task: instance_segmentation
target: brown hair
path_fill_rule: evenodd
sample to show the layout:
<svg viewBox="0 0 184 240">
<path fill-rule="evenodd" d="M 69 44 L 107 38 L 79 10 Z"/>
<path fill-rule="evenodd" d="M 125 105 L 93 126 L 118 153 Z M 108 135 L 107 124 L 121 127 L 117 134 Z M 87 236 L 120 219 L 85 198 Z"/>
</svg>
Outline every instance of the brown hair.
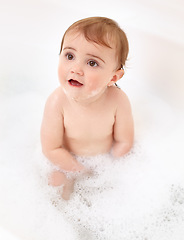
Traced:
<svg viewBox="0 0 184 240">
<path fill-rule="evenodd" d="M 68 28 L 64 34 L 61 44 L 61 46 L 60 53 L 61 53 L 65 37 L 68 32 L 71 31 L 81 32 L 88 41 L 92 41 L 98 44 L 103 45 L 107 47 L 112 48 L 112 43 L 115 44 L 116 49 L 117 53 L 118 67 L 120 68 L 124 66 L 128 55 L 129 50 L 129 46 L 127 38 L 125 33 L 114 20 L 108 18 L 102 17 L 89 17 L 91 18 L 86 18 L 78 21 L 74 23 Z"/>
</svg>

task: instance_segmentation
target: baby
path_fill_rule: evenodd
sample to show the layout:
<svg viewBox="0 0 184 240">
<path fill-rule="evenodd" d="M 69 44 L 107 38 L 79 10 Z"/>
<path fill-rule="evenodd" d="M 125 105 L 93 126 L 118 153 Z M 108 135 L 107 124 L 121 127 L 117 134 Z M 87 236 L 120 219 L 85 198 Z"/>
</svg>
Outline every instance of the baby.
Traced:
<svg viewBox="0 0 184 240">
<path fill-rule="evenodd" d="M 58 170 L 53 171 L 49 179 L 49 184 L 53 186 L 58 186 L 63 185 L 63 190 L 62 195 L 63 199 L 68 200 L 72 191 L 74 179 L 66 176 L 67 171 L 73 173 L 87 174 L 88 170 L 80 163 L 75 159 L 75 155 L 84 156 L 91 156 L 110 152 L 115 157 L 120 157 L 127 153 L 131 148 L 133 144 L 134 134 L 133 121 L 130 104 L 126 94 L 115 85 L 118 80 L 124 75 L 123 67 L 127 58 L 129 48 L 127 38 L 125 34 L 117 24 L 117 23 L 110 19 L 102 17 L 93 17 L 77 21 L 68 28 L 63 37 L 59 58 L 58 74 L 60 85 L 49 97 L 46 103 L 41 129 L 41 140 L 43 153 L 52 163 L 58 167 Z"/>
</svg>

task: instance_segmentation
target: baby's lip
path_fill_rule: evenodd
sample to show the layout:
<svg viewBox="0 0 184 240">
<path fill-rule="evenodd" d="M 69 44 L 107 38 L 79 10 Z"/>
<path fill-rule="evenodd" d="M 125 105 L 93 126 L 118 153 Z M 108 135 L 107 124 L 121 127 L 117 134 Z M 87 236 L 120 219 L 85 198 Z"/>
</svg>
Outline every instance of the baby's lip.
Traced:
<svg viewBox="0 0 184 240">
<path fill-rule="evenodd" d="M 77 87 L 83 86 L 84 85 L 80 82 L 74 79 L 69 79 L 68 81 L 70 85 Z"/>
</svg>

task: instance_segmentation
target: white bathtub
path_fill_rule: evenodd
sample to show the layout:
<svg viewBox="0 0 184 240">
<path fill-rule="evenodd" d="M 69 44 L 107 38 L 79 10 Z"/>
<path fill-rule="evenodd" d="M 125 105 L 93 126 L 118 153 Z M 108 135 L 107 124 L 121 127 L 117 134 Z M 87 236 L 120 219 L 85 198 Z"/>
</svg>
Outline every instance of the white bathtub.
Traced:
<svg viewBox="0 0 184 240">
<path fill-rule="evenodd" d="M 0 228 L 0 235 L 2 239 L 7 240 L 17 240 L 20 238 L 18 238 L 13 234 L 1 227 Z"/>
<path fill-rule="evenodd" d="M 0 4 L 0 26 L 1 30 L 0 47 L 0 126 L 1 130 L 0 141 L 0 187 L 1 191 L 0 200 L 0 238 L 4 240 L 41 240 L 80 239 L 77 231 L 78 223 L 71 224 L 72 213 L 74 218 L 83 213 L 80 226 L 84 239 L 96 239 L 95 230 L 100 239 L 118 240 L 122 238 L 127 240 L 146 237 L 150 240 L 183 240 L 184 211 L 183 213 L 184 195 L 183 175 L 184 170 L 183 155 L 183 142 L 184 78 L 183 67 L 184 45 L 184 16 L 183 12 L 184 3 L 178 0 L 146 1 L 120 1 L 116 0 L 110 2 L 94 0 L 89 7 L 88 2 L 82 0 L 63 3 L 58 0 L 18 1 L 9 0 Z M 94 217 L 92 213 L 83 208 L 77 195 L 71 201 L 71 205 L 59 205 L 67 210 L 67 215 L 62 217 L 62 211 L 54 207 L 51 203 L 56 193 L 50 189 L 44 188 L 44 174 L 48 168 L 40 152 L 39 137 L 39 130 L 45 98 L 58 86 L 57 75 L 57 64 L 62 34 L 71 23 L 81 18 L 97 15 L 105 16 L 115 19 L 127 33 L 130 44 L 130 52 L 125 75 L 119 84 L 121 88 L 125 90 L 131 101 L 135 121 L 136 137 L 134 153 L 127 159 L 117 162 L 110 172 L 110 161 L 108 157 L 104 156 L 93 161 L 107 162 L 107 174 L 117 175 L 116 179 L 112 181 L 114 192 L 103 192 L 110 198 L 107 202 L 103 197 L 97 201 L 91 196 L 92 203 L 96 202 L 96 222 L 102 223 L 111 214 L 112 220 L 116 222 L 116 226 L 108 225 L 98 229 L 96 225 L 89 222 L 87 228 L 81 227 L 85 222 Z M 123 212 L 122 217 L 113 211 L 101 211 L 110 204 L 117 204 L 116 196 L 123 196 L 119 212 Z M 116 221 L 119 216 L 121 225 L 125 227 L 121 235 Z M 94 185 L 103 182 L 106 175 L 102 175 L 101 179 L 96 181 Z M 122 169 L 122 178 L 118 178 L 121 173 L 118 169 Z M 107 227 L 115 233 L 108 233 Z"/>
</svg>

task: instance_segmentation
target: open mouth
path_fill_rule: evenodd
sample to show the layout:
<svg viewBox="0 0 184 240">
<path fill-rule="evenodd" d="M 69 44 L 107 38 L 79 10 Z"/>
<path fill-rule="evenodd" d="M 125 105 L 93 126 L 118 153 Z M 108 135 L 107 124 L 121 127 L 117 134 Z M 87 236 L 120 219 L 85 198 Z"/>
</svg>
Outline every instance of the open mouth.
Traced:
<svg viewBox="0 0 184 240">
<path fill-rule="evenodd" d="M 70 85 L 77 87 L 80 87 L 84 85 L 76 80 L 71 79 L 68 81 Z"/>
</svg>

